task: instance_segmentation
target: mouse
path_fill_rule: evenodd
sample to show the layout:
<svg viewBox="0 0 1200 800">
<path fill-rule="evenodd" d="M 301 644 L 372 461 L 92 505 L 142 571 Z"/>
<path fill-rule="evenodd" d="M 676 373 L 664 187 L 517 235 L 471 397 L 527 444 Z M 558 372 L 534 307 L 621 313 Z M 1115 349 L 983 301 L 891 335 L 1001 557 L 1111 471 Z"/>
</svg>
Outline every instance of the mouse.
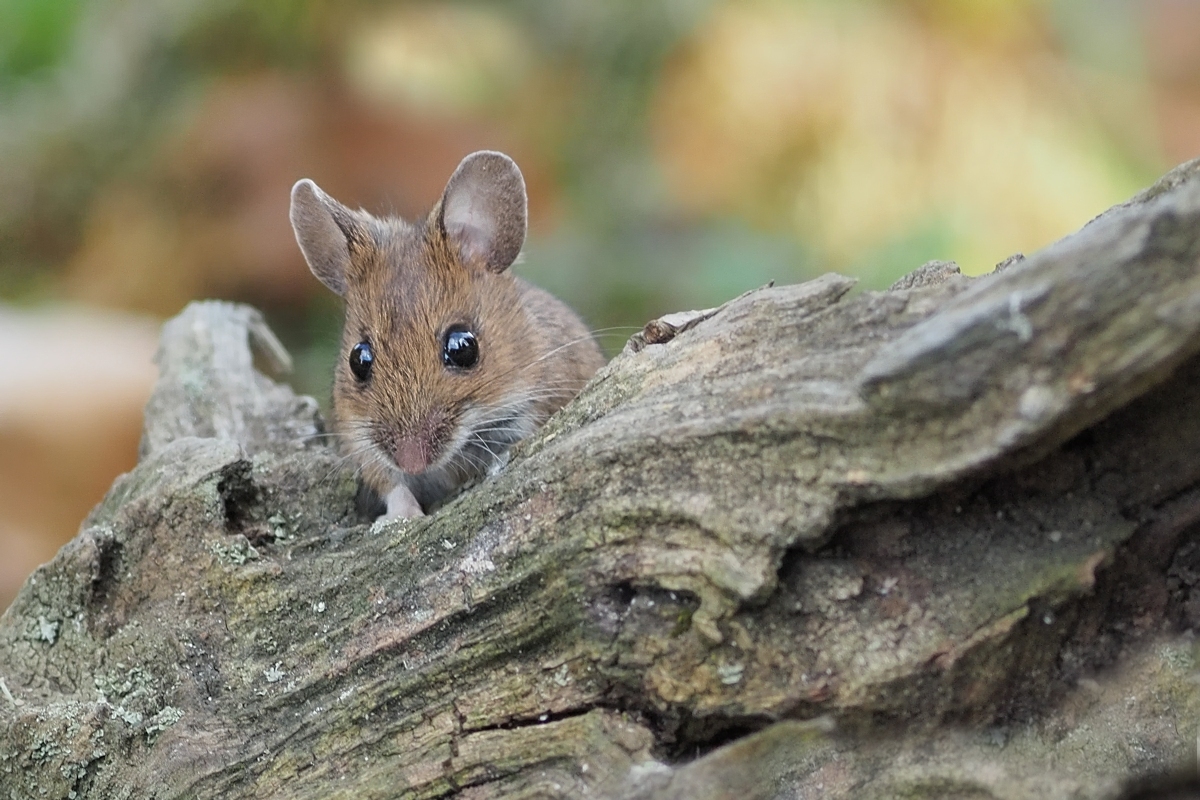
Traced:
<svg viewBox="0 0 1200 800">
<path fill-rule="evenodd" d="M 357 467 L 363 483 L 385 501 L 387 518 L 420 517 L 466 484 L 501 469 L 514 445 L 527 437 L 576 395 L 606 360 L 583 320 L 561 300 L 511 273 L 527 234 L 527 195 L 523 175 L 511 157 L 496 151 L 478 151 L 465 157 L 451 175 L 440 198 L 424 218 L 413 221 L 350 209 L 322 191 L 311 179 L 300 179 L 291 190 L 290 218 L 298 245 L 314 277 L 344 300 L 344 323 L 332 389 L 332 427 L 346 455 Z"/>
</svg>

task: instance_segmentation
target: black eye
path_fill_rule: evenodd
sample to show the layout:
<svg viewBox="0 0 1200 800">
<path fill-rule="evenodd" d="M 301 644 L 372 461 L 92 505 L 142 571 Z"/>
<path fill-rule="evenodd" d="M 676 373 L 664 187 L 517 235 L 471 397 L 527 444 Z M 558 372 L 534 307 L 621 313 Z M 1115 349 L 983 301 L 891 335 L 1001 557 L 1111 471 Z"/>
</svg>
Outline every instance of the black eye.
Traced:
<svg viewBox="0 0 1200 800">
<path fill-rule="evenodd" d="M 373 361 L 373 354 L 371 346 L 368 342 L 364 341 L 355 345 L 350 351 L 349 360 L 350 369 L 358 381 L 365 381 L 369 377 Z"/>
<path fill-rule="evenodd" d="M 456 327 L 450 329 L 445 335 L 442 358 L 446 366 L 462 369 L 472 368 L 478 361 L 478 344 L 475 336 L 471 331 L 461 327 Z"/>
</svg>

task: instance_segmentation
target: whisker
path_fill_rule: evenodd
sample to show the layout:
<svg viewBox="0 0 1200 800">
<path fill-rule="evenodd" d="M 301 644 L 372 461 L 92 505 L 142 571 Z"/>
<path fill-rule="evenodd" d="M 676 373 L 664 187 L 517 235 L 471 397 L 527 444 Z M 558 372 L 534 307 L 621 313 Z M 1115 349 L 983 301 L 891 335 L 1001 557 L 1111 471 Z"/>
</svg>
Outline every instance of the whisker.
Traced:
<svg viewBox="0 0 1200 800">
<path fill-rule="evenodd" d="M 535 359 L 531 362 L 525 365 L 522 369 L 528 369 L 563 350 L 564 349 L 579 344 L 583 342 L 592 340 L 591 334 L 577 338 L 564 343 Z"/>
<path fill-rule="evenodd" d="M 594 337 L 601 336 L 612 338 L 619 336 L 628 336 L 644 329 L 644 326 L 611 326 L 603 328 L 595 329 L 588 332 Z"/>
<path fill-rule="evenodd" d="M 336 432 L 329 431 L 304 434 L 302 434 L 292 437 L 291 441 L 296 442 L 307 442 L 322 439 L 337 439 Z"/>
</svg>

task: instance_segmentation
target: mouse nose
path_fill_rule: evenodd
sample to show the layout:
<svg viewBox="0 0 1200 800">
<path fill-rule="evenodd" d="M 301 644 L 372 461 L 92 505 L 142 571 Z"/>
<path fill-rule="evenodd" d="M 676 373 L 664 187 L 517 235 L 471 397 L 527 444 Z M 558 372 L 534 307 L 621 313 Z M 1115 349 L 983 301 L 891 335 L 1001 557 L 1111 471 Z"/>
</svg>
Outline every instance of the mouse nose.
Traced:
<svg viewBox="0 0 1200 800">
<path fill-rule="evenodd" d="M 434 411 L 421 418 L 418 424 L 411 426 L 396 426 L 391 433 L 382 443 L 381 449 L 390 455 L 397 466 L 404 472 L 410 475 L 417 475 L 428 469 L 437 459 L 444 445 L 448 431 L 447 418 L 443 411 Z"/>
<path fill-rule="evenodd" d="M 431 459 L 429 442 L 421 437 L 403 437 L 396 443 L 393 453 L 393 458 L 400 469 L 412 476 L 422 472 L 429 466 Z"/>
</svg>

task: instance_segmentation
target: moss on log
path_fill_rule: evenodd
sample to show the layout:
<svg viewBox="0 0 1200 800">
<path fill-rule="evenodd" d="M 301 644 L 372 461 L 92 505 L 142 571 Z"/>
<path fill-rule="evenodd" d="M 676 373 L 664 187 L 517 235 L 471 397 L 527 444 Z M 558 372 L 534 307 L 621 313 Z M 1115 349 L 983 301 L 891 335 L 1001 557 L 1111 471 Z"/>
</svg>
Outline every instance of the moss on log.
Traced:
<svg viewBox="0 0 1200 800">
<path fill-rule="evenodd" d="M 1200 615 L 1200 171 L 1195 161 L 1062 241 L 988 276 L 969 280 L 947 264 L 929 264 L 885 292 L 856 292 L 842 276 L 750 292 L 714 310 L 654 322 L 497 475 L 416 522 L 369 522 L 355 506 L 356 484 L 323 431 L 314 405 L 263 374 L 286 366 L 286 356 L 253 310 L 216 302 L 193 305 L 163 329 L 159 385 L 148 407 L 141 463 L 117 482 L 68 546 L 32 577 L 0 622 L 0 786 L 12 797 L 232 798 L 539 797 L 1112 797 L 1134 776 L 1194 765 L 1200 702 L 1193 629 Z"/>
</svg>

